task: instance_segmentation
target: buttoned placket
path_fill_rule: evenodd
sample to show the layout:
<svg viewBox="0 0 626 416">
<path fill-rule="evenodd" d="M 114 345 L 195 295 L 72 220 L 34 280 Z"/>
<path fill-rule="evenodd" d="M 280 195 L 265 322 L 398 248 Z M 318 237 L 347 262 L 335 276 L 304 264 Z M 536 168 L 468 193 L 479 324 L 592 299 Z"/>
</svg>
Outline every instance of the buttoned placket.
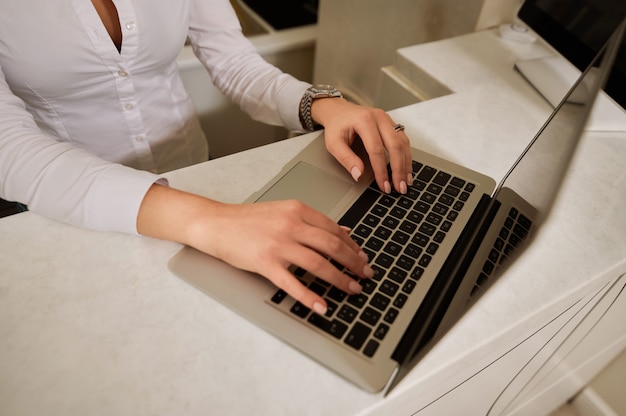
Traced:
<svg viewBox="0 0 626 416">
<path fill-rule="evenodd" d="M 128 61 L 127 57 L 136 55 L 138 43 L 138 33 L 139 29 L 136 23 L 136 17 L 131 2 L 116 2 L 123 38 L 122 50 L 119 56 L 116 77 L 116 86 L 122 107 L 124 115 L 130 134 L 129 138 L 136 153 L 141 168 L 153 172 L 157 173 L 157 167 L 153 157 L 149 141 L 147 140 L 145 124 L 138 105 L 132 71 L 128 66 Z"/>
<path fill-rule="evenodd" d="M 158 169 L 152 153 L 145 125 L 138 103 L 132 70 L 129 66 L 132 57 L 136 56 L 138 48 L 138 33 L 140 29 L 137 23 L 137 17 L 132 1 L 114 0 L 120 21 L 123 39 L 121 52 L 117 51 L 92 4 L 81 0 L 71 0 L 71 1 L 97 52 L 115 80 L 115 87 L 128 132 L 129 145 L 133 148 L 140 169 L 156 173 Z"/>
</svg>

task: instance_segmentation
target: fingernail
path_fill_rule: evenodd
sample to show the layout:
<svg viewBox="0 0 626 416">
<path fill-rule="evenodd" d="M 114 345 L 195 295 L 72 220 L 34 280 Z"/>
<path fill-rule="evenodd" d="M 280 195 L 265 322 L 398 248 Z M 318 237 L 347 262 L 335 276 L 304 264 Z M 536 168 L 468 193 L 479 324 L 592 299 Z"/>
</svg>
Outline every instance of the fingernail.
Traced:
<svg viewBox="0 0 626 416">
<path fill-rule="evenodd" d="M 355 165 L 351 170 L 350 173 L 354 180 L 358 182 L 359 178 L 361 177 L 362 173 Z"/>
<path fill-rule="evenodd" d="M 351 232 L 351 228 L 346 226 L 340 225 L 340 229 L 341 228 L 348 233 Z"/>
<path fill-rule="evenodd" d="M 325 315 L 327 311 L 327 307 L 318 302 L 315 302 L 312 309 L 318 314 L 321 315 Z"/>
<path fill-rule="evenodd" d="M 413 184 L 413 179 L 414 181 L 413 175 L 414 174 L 411 173 L 407 174 L 407 182 L 409 186 L 412 186 Z"/>
<path fill-rule="evenodd" d="M 349 286 L 349 290 L 354 294 L 360 294 L 362 290 L 362 286 L 355 281 L 350 281 Z"/>
<path fill-rule="evenodd" d="M 384 190 L 387 194 L 391 193 L 391 185 L 389 181 L 385 181 L 384 184 Z"/>
<path fill-rule="evenodd" d="M 363 273 L 366 277 L 370 278 L 374 277 L 375 272 L 374 271 L 370 266 L 366 264 L 363 269 Z"/>
<path fill-rule="evenodd" d="M 358 254 L 364 261 L 369 261 L 369 256 L 362 250 L 360 250 Z"/>
<path fill-rule="evenodd" d="M 407 185 L 405 181 L 401 181 L 400 184 L 400 193 L 402 194 L 406 194 L 407 192 Z"/>
</svg>

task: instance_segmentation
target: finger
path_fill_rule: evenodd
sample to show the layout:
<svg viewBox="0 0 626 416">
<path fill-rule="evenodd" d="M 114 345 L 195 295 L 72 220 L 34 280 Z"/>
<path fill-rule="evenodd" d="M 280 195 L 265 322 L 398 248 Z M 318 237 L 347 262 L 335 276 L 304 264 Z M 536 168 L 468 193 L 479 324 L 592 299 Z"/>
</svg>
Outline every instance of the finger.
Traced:
<svg viewBox="0 0 626 416">
<path fill-rule="evenodd" d="M 355 251 L 351 243 L 347 244 L 343 239 L 338 236 L 330 234 L 323 230 L 312 227 L 302 236 L 302 244 L 325 256 L 346 267 L 359 278 L 369 278 L 373 277 L 374 273 L 373 269 L 369 266 L 367 254 L 359 248 Z M 349 281 L 344 279 L 343 273 L 338 274 L 329 268 L 329 265 L 335 268 L 330 262 L 326 261 L 321 265 L 317 264 L 302 266 L 323 279 L 340 287 L 350 283 Z M 348 237 L 349 240 L 356 244 L 352 239 Z M 329 273 L 322 275 L 316 274 L 319 273 Z M 341 282 L 334 280 L 338 278 Z M 316 270 L 311 268 L 316 266 Z"/>
<path fill-rule="evenodd" d="M 353 151 L 349 144 L 349 140 L 339 140 L 326 141 L 326 147 L 328 151 L 350 174 L 355 181 L 358 182 L 364 171 L 364 164 L 360 157 Z"/>
<path fill-rule="evenodd" d="M 292 274 L 287 269 L 277 268 L 269 279 L 278 287 L 285 291 L 290 296 L 308 308 L 321 315 L 327 314 L 327 303 L 323 298 L 310 290 L 304 285 Z"/>
<path fill-rule="evenodd" d="M 394 187 L 397 191 L 403 194 L 407 193 L 407 186 L 412 184 L 412 158 L 410 150 L 410 143 L 408 138 L 404 132 L 402 127 L 399 129 L 392 127 L 391 131 L 385 130 L 385 137 L 391 137 L 385 140 L 385 144 L 389 154 L 390 163 Z"/>
<path fill-rule="evenodd" d="M 293 259 L 293 263 L 317 277 L 331 284 L 341 290 L 349 294 L 357 294 L 361 292 L 362 288 L 356 279 L 343 272 L 325 257 L 314 251 L 303 247 L 297 258 Z M 308 251 L 306 254 L 304 250 Z"/>
<path fill-rule="evenodd" d="M 302 218 L 305 224 L 321 229 L 333 236 L 337 237 L 357 254 L 362 251 L 360 247 L 349 235 L 350 230 L 345 227 L 339 225 L 328 217 L 320 212 L 306 205 L 303 205 Z M 303 230 L 299 235 L 306 235 L 307 230 Z M 325 237 L 321 237 L 322 241 Z M 323 251 L 327 252 L 328 250 Z"/>
</svg>

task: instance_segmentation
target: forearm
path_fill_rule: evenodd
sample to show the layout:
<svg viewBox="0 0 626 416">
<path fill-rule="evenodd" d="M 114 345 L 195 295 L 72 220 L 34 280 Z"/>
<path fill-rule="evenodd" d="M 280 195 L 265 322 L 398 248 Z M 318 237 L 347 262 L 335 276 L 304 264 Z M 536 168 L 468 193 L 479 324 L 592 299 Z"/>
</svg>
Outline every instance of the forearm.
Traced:
<svg viewBox="0 0 626 416">
<path fill-rule="evenodd" d="M 208 234 L 205 232 L 211 229 L 211 222 L 219 217 L 220 208 L 224 208 L 225 204 L 196 195 L 165 186 L 153 184 L 144 197 L 137 216 L 137 231 L 143 235 L 161 239 L 173 241 L 196 247 L 213 255 L 213 250 L 207 242 L 211 240 L 210 236 L 206 235 L 198 239 L 198 233 Z M 204 241 L 200 245 L 199 241 Z"/>
</svg>

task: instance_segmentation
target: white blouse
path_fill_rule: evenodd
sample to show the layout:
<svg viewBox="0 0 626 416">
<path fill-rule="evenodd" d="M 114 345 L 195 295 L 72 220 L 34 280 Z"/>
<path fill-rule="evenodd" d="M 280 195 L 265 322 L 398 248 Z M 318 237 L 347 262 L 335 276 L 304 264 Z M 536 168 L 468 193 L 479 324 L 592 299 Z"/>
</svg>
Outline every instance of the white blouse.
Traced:
<svg viewBox="0 0 626 416">
<path fill-rule="evenodd" d="M 208 148 L 193 106 L 178 74 L 176 59 L 188 36 L 198 58 L 206 67 L 216 86 L 256 120 L 299 131 L 298 103 L 308 84 L 297 80 L 263 61 L 252 45 L 242 34 L 239 22 L 228 0 L 113 0 L 118 12 L 123 38 L 121 52 L 117 50 L 90 0 L 0 0 L 0 198 L 26 203 L 30 210 L 64 222 L 88 228 L 136 233 L 136 219 L 140 204 L 148 188 L 159 178 L 156 174 L 207 160 Z"/>
</svg>

